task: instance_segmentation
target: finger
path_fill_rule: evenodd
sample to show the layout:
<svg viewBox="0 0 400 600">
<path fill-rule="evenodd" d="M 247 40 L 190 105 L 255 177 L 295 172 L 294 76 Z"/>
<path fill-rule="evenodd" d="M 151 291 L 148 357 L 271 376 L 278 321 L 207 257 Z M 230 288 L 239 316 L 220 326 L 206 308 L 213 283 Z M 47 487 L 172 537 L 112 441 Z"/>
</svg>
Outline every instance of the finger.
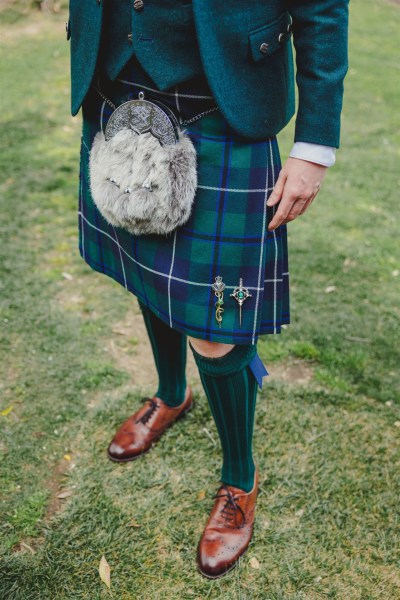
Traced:
<svg viewBox="0 0 400 600">
<path fill-rule="evenodd" d="M 301 216 L 307 209 L 314 199 L 316 197 L 317 193 L 315 193 L 311 195 L 309 199 L 304 205 L 300 213 Z"/>
<path fill-rule="evenodd" d="M 295 199 L 292 195 L 286 195 L 286 197 L 284 192 L 284 195 L 282 199 L 278 209 L 274 215 L 268 226 L 268 230 L 274 229 L 280 225 L 282 221 L 286 218 L 293 206 Z"/>
<path fill-rule="evenodd" d="M 274 187 L 272 192 L 267 201 L 267 206 L 272 206 L 276 204 L 281 199 L 285 184 L 287 177 L 286 173 L 285 173 L 282 168 L 279 174 L 278 179 Z"/>
<path fill-rule="evenodd" d="M 306 209 L 306 208 L 310 201 L 309 202 L 309 199 L 305 200 L 299 200 L 294 203 L 290 211 L 286 217 L 282 224 L 284 224 L 293 220 L 302 214 Z"/>
</svg>

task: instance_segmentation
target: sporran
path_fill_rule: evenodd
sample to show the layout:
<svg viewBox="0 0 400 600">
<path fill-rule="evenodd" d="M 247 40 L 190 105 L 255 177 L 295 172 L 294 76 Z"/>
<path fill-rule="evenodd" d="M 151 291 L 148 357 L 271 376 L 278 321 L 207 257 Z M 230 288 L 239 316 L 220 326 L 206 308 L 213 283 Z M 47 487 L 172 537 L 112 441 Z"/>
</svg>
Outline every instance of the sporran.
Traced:
<svg viewBox="0 0 400 600">
<path fill-rule="evenodd" d="M 114 108 L 104 132 L 100 131 L 95 136 L 89 157 L 90 187 L 93 200 L 102 215 L 110 224 L 124 228 L 135 235 L 152 234 L 169 234 L 176 228 L 186 223 L 190 216 L 197 187 L 197 171 L 196 150 L 191 140 L 171 109 L 159 101 L 147 101 L 142 90 L 138 95 L 138 99 L 129 100 L 116 107 L 97 89 L 101 96 Z"/>
</svg>

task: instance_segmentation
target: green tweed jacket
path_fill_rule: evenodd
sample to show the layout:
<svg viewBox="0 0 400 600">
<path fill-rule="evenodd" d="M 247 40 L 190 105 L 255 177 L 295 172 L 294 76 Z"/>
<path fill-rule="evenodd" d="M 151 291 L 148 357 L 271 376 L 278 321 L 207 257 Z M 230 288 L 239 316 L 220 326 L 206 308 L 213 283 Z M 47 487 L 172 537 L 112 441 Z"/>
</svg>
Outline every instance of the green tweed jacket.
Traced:
<svg viewBox="0 0 400 600">
<path fill-rule="evenodd" d="M 339 147 L 344 81 L 348 68 L 348 0 L 192 0 L 192 4 L 184 0 L 120 0 L 132 2 L 129 17 L 130 39 L 116 40 L 123 52 L 130 43 L 138 59 L 161 91 L 196 74 L 200 64 L 206 75 L 211 89 L 223 115 L 238 133 L 248 138 L 263 139 L 275 135 L 284 127 L 295 113 L 295 78 L 298 89 L 299 103 L 296 117 L 295 140 Z M 66 37 L 71 40 L 72 115 L 77 114 L 91 84 L 98 57 L 102 27 L 103 0 L 70 0 L 70 15 Z M 296 78 L 294 66 L 292 39 L 296 58 Z"/>
</svg>

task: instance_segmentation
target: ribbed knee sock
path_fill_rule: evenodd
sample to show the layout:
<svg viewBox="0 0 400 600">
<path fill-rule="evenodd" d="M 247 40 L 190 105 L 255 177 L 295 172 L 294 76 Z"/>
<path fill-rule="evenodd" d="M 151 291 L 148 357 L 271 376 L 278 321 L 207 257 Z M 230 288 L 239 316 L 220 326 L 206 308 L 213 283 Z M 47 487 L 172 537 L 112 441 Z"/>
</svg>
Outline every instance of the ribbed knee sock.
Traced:
<svg viewBox="0 0 400 600">
<path fill-rule="evenodd" d="M 257 382 L 249 366 L 250 362 L 256 352 L 256 346 L 237 345 L 229 352 L 220 358 L 211 358 L 203 356 L 196 352 L 191 344 L 189 344 L 193 353 L 204 389 L 214 418 L 221 442 L 223 453 L 223 464 L 221 474 L 221 481 L 226 484 L 233 485 L 249 492 L 253 487 L 254 482 L 255 466 L 252 454 L 252 443 L 257 392 Z"/>
<path fill-rule="evenodd" d="M 184 402 L 186 386 L 186 373 L 185 375 L 187 346 L 185 335 L 171 328 L 155 315 L 149 308 L 139 301 L 139 305 L 142 312 L 147 331 L 151 344 L 158 374 L 159 382 L 158 390 L 155 395 L 160 398 L 169 406 L 177 406 Z"/>
</svg>

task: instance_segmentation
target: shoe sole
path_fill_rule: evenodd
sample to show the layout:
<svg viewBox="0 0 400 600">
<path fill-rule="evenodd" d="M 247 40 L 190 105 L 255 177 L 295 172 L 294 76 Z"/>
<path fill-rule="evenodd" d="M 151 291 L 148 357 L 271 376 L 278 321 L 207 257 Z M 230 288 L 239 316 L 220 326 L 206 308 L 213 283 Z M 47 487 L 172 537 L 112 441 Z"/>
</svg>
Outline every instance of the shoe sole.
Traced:
<svg viewBox="0 0 400 600">
<path fill-rule="evenodd" d="M 107 454 L 108 458 L 114 462 L 123 463 L 130 462 L 137 459 L 141 457 L 150 451 L 157 442 L 168 429 L 178 421 L 183 418 L 193 409 L 194 405 L 194 400 L 192 400 L 191 404 L 174 419 L 162 432 L 162 433 L 155 438 L 154 439 L 149 447 L 144 451 L 134 456 L 120 459 L 113 457 L 107 450 Z"/>
</svg>

